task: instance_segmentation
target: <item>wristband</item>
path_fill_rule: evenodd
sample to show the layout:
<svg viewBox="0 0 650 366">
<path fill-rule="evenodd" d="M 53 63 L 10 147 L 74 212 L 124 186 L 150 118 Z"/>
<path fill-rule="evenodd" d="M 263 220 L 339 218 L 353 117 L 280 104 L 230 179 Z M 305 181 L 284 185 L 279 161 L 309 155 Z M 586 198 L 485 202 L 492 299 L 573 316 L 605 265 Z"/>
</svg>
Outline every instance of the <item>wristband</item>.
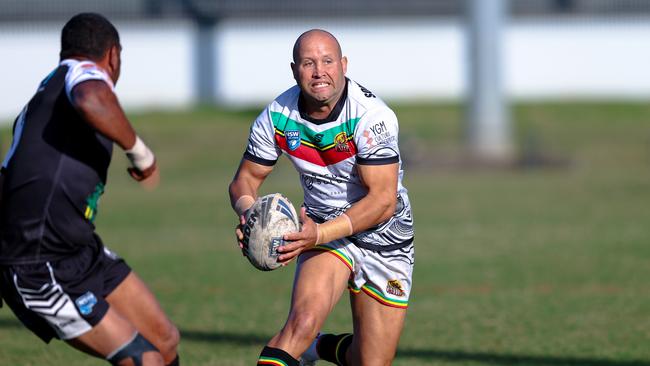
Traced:
<svg viewBox="0 0 650 366">
<path fill-rule="evenodd" d="M 322 244 L 354 234 L 353 226 L 351 220 L 347 214 L 344 213 L 334 219 L 326 222 L 317 226 L 317 236 L 316 245 Z"/>
<path fill-rule="evenodd" d="M 238 198 L 234 205 L 234 209 L 238 216 L 242 215 L 254 204 L 255 200 L 252 196 L 248 195 L 242 195 L 242 196 Z"/>
<path fill-rule="evenodd" d="M 132 166 L 136 168 L 141 171 L 143 171 L 152 166 L 155 160 L 154 156 L 152 152 L 136 134 L 136 139 L 135 143 L 131 149 L 125 151 L 126 155 L 130 162 Z"/>
</svg>

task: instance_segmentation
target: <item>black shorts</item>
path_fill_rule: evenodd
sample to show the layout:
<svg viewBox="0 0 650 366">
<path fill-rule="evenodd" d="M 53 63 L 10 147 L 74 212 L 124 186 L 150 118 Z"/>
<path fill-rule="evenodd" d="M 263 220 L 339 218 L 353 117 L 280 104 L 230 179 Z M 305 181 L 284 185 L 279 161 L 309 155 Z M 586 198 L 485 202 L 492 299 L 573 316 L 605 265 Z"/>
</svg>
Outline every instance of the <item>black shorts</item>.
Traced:
<svg viewBox="0 0 650 366">
<path fill-rule="evenodd" d="M 65 340 L 75 338 L 87 332 L 103 318 L 109 306 L 105 298 L 124 280 L 131 270 L 124 260 L 106 248 L 100 245 L 99 247 L 86 247 L 72 257 L 59 260 L 35 264 L 15 265 L 0 265 L 0 291 L 6 303 L 22 323 L 45 342 L 49 342 L 54 337 Z"/>
</svg>

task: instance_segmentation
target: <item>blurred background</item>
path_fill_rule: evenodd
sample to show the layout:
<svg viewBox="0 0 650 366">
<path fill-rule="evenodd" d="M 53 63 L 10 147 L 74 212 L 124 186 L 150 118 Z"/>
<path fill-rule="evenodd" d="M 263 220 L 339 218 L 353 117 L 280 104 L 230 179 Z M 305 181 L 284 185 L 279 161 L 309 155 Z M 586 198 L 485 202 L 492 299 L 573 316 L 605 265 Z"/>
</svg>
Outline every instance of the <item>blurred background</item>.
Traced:
<svg viewBox="0 0 650 366">
<path fill-rule="evenodd" d="M 134 126 L 158 155 L 163 181 L 157 191 L 144 193 L 124 173 L 126 162 L 117 148 L 96 228 L 107 244 L 123 256 L 150 285 L 182 332 L 181 358 L 190 365 L 253 365 L 262 346 L 282 325 L 288 306 L 293 267 L 267 273 L 256 272 L 241 256 L 232 239 L 234 222 L 226 190 L 244 149 L 250 124 L 266 103 L 294 84 L 289 67 L 294 40 L 305 30 L 322 27 L 336 35 L 349 62 L 348 75 L 385 100 L 398 113 L 405 185 L 412 200 L 416 225 L 416 263 L 413 294 L 395 365 L 493 365 L 650 366 L 650 66 L 650 0 L 301 0 L 84 0 L 0 0 L 0 157 L 11 143 L 11 124 L 44 76 L 58 64 L 60 27 L 76 12 L 101 12 L 117 25 L 123 46 L 123 70 L 116 91 Z M 0 310 L 0 365 L 101 365 L 56 342 L 47 347 L 19 325 L 7 307 Z M 300 206 L 302 193 L 294 169 L 282 158 L 260 193 L 283 192 Z M 350 331 L 350 316 L 344 299 L 327 322 L 325 331 Z"/>
<path fill-rule="evenodd" d="M 0 116 L 14 116 L 40 79 L 58 61 L 59 31 L 70 15 L 82 11 L 99 11 L 118 25 L 124 45 L 124 73 L 119 89 L 122 102 L 129 107 L 167 107 L 186 106 L 197 101 L 212 102 L 231 106 L 266 103 L 278 93 L 279 86 L 292 83 L 289 67 L 291 47 L 297 35 L 309 28 L 324 27 L 340 38 L 344 52 L 350 59 L 349 76 L 372 83 L 376 92 L 389 100 L 411 102 L 415 100 L 456 99 L 468 94 L 471 80 L 468 75 L 471 62 L 481 62 L 471 55 L 472 24 L 486 22 L 472 16 L 473 8 L 487 12 L 494 8 L 498 20 L 489 26 L 500 28 L 500 38 L 490 38 L 486 47 L 499 47 L 504 93 L 517 100 L 559 99 L 567 97 L 647 100 L 650 95 L 650 49 L 647 44 L 649 34 L 650 2 L 645 0 L 490 0 L 482 2 L 451 0 L 405 0 L 309 1 L 279 0 L 271 2 L 248 0 L 93 0 L 79 1 L 1 0 L 0 37 L 2 85 L 11 85 L 11 92 L 4 92 L 0 101 Z"/>
<path fill-rule="evenodd" d="M 326 28 L 340 38 L 344 52 L 350 58 L 349 77 L 367 81 L 374 91 L 389 101 L 411 103 L 419 101 L 465 101 L 467 108 L 465 138 L 478 150 L 478 156 L 492 156 L 498 159 L 511 152 L 512 144 L 507 101 L 552 100 L 623 100 L 646 101 L 650 96 L 650 46 L 650 0 L 458 0 L 350 1 L 336 0 L 327 2 L 284 0 L 271 2 L 248 0 L 153 0 L 80 1 L 1 0 L 0 47 L 4 55 L 0 61 L 0 85 L 5 86 L 0 99 L 0 120 L 10 119 L 18 113 L 40 79 L 58 61 L 59 29 L 72 13 L 96 10 L 118 24 L 124 46 L 123 76 L 118 89 L 122 103 L 130 110 L 187 108 L 198 103 L 222 105 L 229 108 L 261 105 L 277 95 L 279 87 L 293 83 L 289 69 L 291 47 L 297 35 L 308 28 Z"/>
</svg>

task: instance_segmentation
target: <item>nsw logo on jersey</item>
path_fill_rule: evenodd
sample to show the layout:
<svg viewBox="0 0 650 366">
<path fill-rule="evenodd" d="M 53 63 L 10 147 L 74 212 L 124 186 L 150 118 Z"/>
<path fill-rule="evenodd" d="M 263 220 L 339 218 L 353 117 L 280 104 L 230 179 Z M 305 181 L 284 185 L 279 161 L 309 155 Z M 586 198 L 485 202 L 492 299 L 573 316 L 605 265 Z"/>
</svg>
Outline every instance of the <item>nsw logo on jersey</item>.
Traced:
<svg viewBox="0 0 650 366">
<path fill-rule="evenodd" d="M 288 130 L 286 131 L 285 132 L 285 136 L 287 144 L 287 145 L 291 151 L 295 150 L 300 146 L 301 140 L 300 135 L 300 131 L 298 130 Z"/>
</svg>

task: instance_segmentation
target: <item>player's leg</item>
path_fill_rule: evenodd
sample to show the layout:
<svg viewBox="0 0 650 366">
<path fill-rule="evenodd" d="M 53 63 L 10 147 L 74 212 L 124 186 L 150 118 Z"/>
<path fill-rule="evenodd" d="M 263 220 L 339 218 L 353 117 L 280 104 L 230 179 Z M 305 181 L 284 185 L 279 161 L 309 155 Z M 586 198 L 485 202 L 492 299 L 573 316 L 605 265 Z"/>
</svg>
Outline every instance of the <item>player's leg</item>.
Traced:
<svg viewBox="0 0 650 366">
<path fill-rule="evenodd" d="M 309 351 L 303 355 L 304 365 L 312 365 L 314 360 L 321 359 L 331 362 L 337 365 L 390 365 L 395 353 L 407 309 L 400 309 L 383 305 L 361 291 L 356 294 L 351 294 L 351 303 L 353 312 L 354 328 L 354 333 L 332 334 L 322 334 L 312 344 Z"/>
<path fill-rule="evenodd" d="M 65 341 L 70 345 L 84 352 L 97 357 L 105 358 L 114 365 L 125 366 L 159 366 L 164 365 L 162 356 L 155 347 L 145 339 L 127 319 L 123 317 L 110 307 L 99 323 L 87 332 L 75 338 Z"/>
<path fill-rule="evenodd" d="M 337 335 L 327 334 L 321 335 L 314 344 L 319 357 L 339 365 L 390 365 L 395 353 L 404 322 L 410 294 L 414 252 L 413 245 L 389 252 L 375 252 L 351 246 L 346 248 L 346 252 L 354 261 L 354 277 L 350 280 L 349 287 L 351 291 L 351 304 L 353 319 L 354 334 L 341 334 Z"/>
<path fill-rule="evenodd" d="M 166 315 L 153 294 L 139 277 L 133 271 L 105 298 L 112 307 L 131 324 L 149 341 L 159 350 L 163 357 L 165 365 L 178 365 L 177 347 L 179 342 L 179 332 Z"/>
<path fill-rule="evenodd" d="M 362 291 L 356 294 L 351 294 L 351 302 L 353 314 L 354 335 L 347 354 L 347 365 L 371 365 L 375 366 L 390 365 L 394 358 L 406 315 L 406 309 L 386 306 Z"/>
<path fill-rule="evenodd" d="M 287 321 L 281 331 L 273 337 L 261 354 L 259 364 L 265 364 L 267 359 L 280 358 L 288 356 L 292 358 L 291 362 L 295 363 L 297 358 L 306 350 L 315 337 L 329 314 L 346 288 L 350 270 L 342 261 L 329 253 L 317 251 L 311 251 L 302 254 L 299 259 L 295 277 L 290 311 Z"/>
<path fill-rule="evenodd" d="M 96 237 L 98 246 L 84 251 L 83 255 L 69 260 L 75 264 L 59 263 L 54 271 L 65 282 L 68 289 L 79 295 L 73 297 L 80 313 L 87 313 L 84 317 L 88 318 L 94 329 L 70 343 L 82 350 L 86 347 L 92 349 L 96 345 L 89 343 L 95 338 L 99 339 L 98 343 L 108 342 L 104 338 L 120 334 L 120 346 L 112 350 L 107 356 L 112 363 L 140 366 L 141 362 L 164 365 L 177 365 L 179 361 L 175 357 L 178 334 L 176 329 L 166 317 L 152 294 L 123 260 L 101 244 L 101 239 Z M 122 329 L 128 339 L 123 342 L 124 334 L 118 333 L 118 329 Z M 101 318 L 92 315 L 96 311 Z M 150 327 L 142 327 L 146 323 Z M 89 294 L 91 299 L 85 299 Z M 155 318 L 158 322 L 150 321 Z M 93 292 L 86 292 L 89 288 Z M 77 281 L 77 277 L 83 280 Z"/>
<path fill-rule="evenodd" d="M 101 294 L 101 266 L 93 258 L 92 251 L 85 251 L 82 255 L 69 258 L 58 262 L 6 267 L 0 271 L 0 285 L 3 289 L 3 296 L 14 313 L 25 326 L 47 343 L 54 337 L 64 340 L 72 346 L 93 356 L 107 359 L 115 365 L 163 365 L 162 358 L 158 351 L 138 334 L 135 326 L 109 306 Z"/>
</svg>

